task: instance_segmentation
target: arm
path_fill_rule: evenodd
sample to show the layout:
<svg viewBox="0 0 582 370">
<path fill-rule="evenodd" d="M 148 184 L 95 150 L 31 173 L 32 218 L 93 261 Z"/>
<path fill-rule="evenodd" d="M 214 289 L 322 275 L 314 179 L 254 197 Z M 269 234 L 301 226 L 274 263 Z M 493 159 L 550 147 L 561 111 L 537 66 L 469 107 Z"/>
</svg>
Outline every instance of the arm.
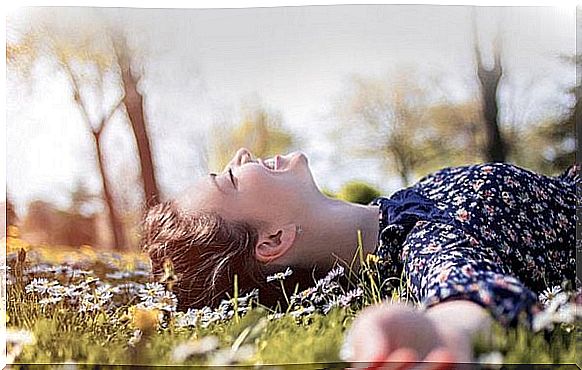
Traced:
<svg viewBox="0 0 582 370">
<path fill-rule="evenodd" d="M 409 278 L 409 286 L 413 293 L 435 318 L 453 317 L 461 315 L 467 320 L 465 324 L 458 323 L 453 325 L 465 325 L 460 329 L 473 333 L 480 327 L 484 313 L 474 306 L 480 306 L 503 326 L 516 326 L 522 315 L 525 319 L 524 325 L 531 327 L 532 316 L 537 308 L 537 295 L 524 286 L 519 280 L 512 276 L 495 251 L 485 247 L 472 237 L 450 225 L 437 223 L 421 222 L 411 230 L 405 242 L 403 255 L 405 272 Z M 453 313 L 454 310 L 446 307 L 462 308 L 468 310 L 461 313 Z M 455 301 L 461 300 L 473 303 L 472 305 Z"/>
<path fill-rule="evenodd" d="M 346 339 L 345 347 L 351 361 L 368 361 L 372 362 L 393 361 L 406 362 L 422 360 L 428 362 L 449 362 L 464 363 L 472 361 L 472 337 L 479 332 L 483 332 L 487 338 L 494 318 L 502 324 L 515 324 L 521 312 L 532 313 L 538 298 L 520 282 L 505 271 L 502 262 L 495 254 L 464 233 L 449 225 L 436 223 L 420 222 L 411 230 L 403 246 L 402 258 L 410 290 L 426 309 L 421 311 L 409 305 L 395 304 L 383 304 L 366 308 L 355 321 Z"/>
</svg>

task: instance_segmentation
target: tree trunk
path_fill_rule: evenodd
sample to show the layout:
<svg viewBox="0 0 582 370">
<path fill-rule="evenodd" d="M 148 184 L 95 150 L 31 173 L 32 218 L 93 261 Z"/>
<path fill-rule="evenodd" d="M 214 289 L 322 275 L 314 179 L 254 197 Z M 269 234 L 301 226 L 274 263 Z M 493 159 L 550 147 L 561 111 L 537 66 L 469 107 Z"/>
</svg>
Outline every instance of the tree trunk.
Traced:
<svg viewBox="0 0 582 370">
<path fill-rule="evenodd" d="M 93 132 L 95 146 L 97 154 L 98 165 L 102 180 L 103 194 L 109 213 L 110 228 L 113 235 L 114 248 L 120 250 L 126 249 L 126 242 L 124 228 L 116 209 L 113 196 L 109 182 L 106 175 L 104 159 L 104 154 L 102 150 L 100 139 L 100 132 Z"/>
<path fill-rule="evenodd" d="M 145 202 L 146 207 L 153 206 L 159 202 L 159 191 L 154 168 L 149 137 L 146 126 L 143 105 L 143 97 L 137 90 L 137 81 L 131 73 L 129 66 L 122 66 L 122 76 L 125 92 L 124 101 L 136 142 L 138 151 L 144 192 Z"/>
<path fill-rule="evenodd" d="M 500 56 L 501 50 L 501 42 L 499 30 L 493 42 L 493 53 L 494 65 L 490 70 L 484 67 L 479 44 L 477 21 L 475 10 L 473 8 L 472 25 L 473 23 L 474 52 L 476 60 L 477 76 L 481 85 L 481 102 L 485 128 L 486 141 L 484 151 L 485 159 L 490 162 L 506 162 L 507 150 L 506 143 L 502 136 L 498 121 L 498 104 L 497 95 L 500 79 L 503 73 Z"/>
<path fill-rule="evenodd" d="M 485 154 L 487 161 L 496 162 L 504 162 L 506 159 L 506 144 L 502 137 L 498 122 L 498 108 L 497 93 L 500 79 L 502 74 L 502 70 L 499 59 L 496 56 L 494 68 L 490 70 L 485 70 L 479 62 L 477 74 L 481 84 L 482 105 L 484 120 L 486 131 L 486 139 Z"/>
</svg>

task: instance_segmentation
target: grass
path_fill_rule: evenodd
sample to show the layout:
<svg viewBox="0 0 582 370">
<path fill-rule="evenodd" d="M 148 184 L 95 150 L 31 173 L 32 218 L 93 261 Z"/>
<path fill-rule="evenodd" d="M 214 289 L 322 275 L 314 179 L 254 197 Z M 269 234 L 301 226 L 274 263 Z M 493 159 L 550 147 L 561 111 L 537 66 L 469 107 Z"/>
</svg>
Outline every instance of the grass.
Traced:
<svg viewBox="0 0 582 370">
<path fill-rule="evenodd" d="M 342 365 L 342 344 L 346 331 L 359 311 L 387 296 L 394 301 L 406 299 L 404 277 L 392 288 L 379 280 L 374 256 L 363 257 L 360 248 L 351 264 L 332 273 L 317 283 L 313 289 L 288 296 L 290 308 L 284 312 L 274 311 L 259 304 L 254 293 L 239 295 L 236 288 L 233 298 L 214 310 L 206 309 L 181 313 L 175 312 L 175 298 L 171 292 L 171 284 L 148 284 L 148 260 L 137 253 L 121 254 L 97 251 L 87 246 L 79 249 L 51 246 L 31 246 L 17 237 L 14 228 L 6 239 L 7 261 L 7 310 L 5 318 L 8 332 L 8 360 L 17 368 L 21 364 L 74 363 L 79 367 L 91 367 L 98 364 L 120 364 L 164 365 L 175 364 L 202 365 L 244 365 L 301 364 L 301 368 L 320 367 L 322 363 Z M 576 339 L 581 327 L 580 322 L 567 319 L 549 329 L 532 332 L 523 328 L 505 329 L 496 324 L 494 341 L 475 340 L 474 345 L 475 356 L 483 361 L 502 361 L 506 363 L 546 363 L 561 364 L 576 363 Z M 357 257 L 363 268 L 352 270 Z M 273 283 L 284 284 L 284 278 L 280 276 Z M 173 272 L 168 264 L 168 275 Z"/>
</svg>

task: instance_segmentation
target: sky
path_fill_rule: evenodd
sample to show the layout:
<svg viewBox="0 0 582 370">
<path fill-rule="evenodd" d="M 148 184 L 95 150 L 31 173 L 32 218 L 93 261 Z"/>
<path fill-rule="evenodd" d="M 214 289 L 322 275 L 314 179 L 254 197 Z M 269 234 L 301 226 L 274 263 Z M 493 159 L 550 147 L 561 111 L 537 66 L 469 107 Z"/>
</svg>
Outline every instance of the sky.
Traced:
<svg viewBox="0 0 582 370">
<path fill-rule="evenodd" d="M 140 86 L 146 97 L 145 106 L 160 183 L 164 194 L 171 197 L 207 172 L 200 150 L 208 143 L 208 131 L 211 126 L 235 119 L 244 105 L 260 104 L 282 114 L 285 126 L 303 140 L 302 150 L 309 156 L 313 174 L 319 186 L 334 190 L 349 179 L 367 180 L 388 194 L 398 189 L 400 181 L 374 161 L 349 159 L 326 136 L 327 129 L 339 123 L 333 111 L 349 85 L 350 76 L 388 78 L 403 73 L 437 76 L 452 99 L 464 100 L 475 94 L 471 15 L 475 11 L 481 41 L 485 47 L 497 28 L 503 36 L 503 60 L 506 73 L 499 94 L 507 103 L 501 107 L 501 121 L 524 125 L 540 117 L 555 114 L 571 103 L 564 91 L 575 82 L 574 69 L 561 61 L 559 56 L 575 54 L 575 23 L 574 9 L 555 7 L 484 7 L 423 5 L 344 5 L 233 9 L 30 8 L 15 9 L 7 18 L 7 42 L 18 42 L 26 31 L 42 20 L 71 37 L 108 25 L 128 32 L 131 46 L 140 53 L 144 75 Z M 64 75 L 51 60 L 41 60 L 34 68 L 28 81 L 12 70 L 7 70 L 7 190 L 20 214 L 32 199 L 45 199 L 66 208 L 74 184 L 81 180 L 97 195 L 101 190 L 89 133 L 71 99 L 71 92 Z M 134 145 L 124 114 L 117 112 L 104 134 L 105 149 L 113 177 L 119 182 L 118 190 L 130 204 L 140 197 L 130 183 L 138 176 Z M 95 117 L 115 101 L 115 93 L 96 98 Z"/>
</svg>

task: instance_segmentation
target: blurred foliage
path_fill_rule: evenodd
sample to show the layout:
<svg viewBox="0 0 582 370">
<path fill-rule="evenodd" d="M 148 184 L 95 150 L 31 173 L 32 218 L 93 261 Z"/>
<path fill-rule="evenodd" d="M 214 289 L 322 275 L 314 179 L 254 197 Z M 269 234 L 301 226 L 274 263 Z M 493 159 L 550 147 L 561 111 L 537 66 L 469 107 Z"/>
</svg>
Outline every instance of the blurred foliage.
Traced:
<svg viewBox="0 0 582 370">
<path fill-rule="evenodd" d="M 580 104 L 580 95 L 582 88 L 579 84 L 569 90 L 575 101 L 574 107 L 566 114 L 556 119 L 543 121 L 534 125 L 527 132 L 517 131 L 510 132 L 506 135 L 511 143 L 511 160 L 525 167 L 550 175 L 560 174 L 576 161 L 577 140 L 576 133 L 576 123 L 582 119 L 582 108 Z"/>
<path fill-rule="evenodd" d="M 225 125 L 215 125 L 212 129 L 209 151 L 209 169 L 212 171 L 222 171 L 232 158 L 236 150 L 242 147 L 249 149 L 255 157 L 266 159 L 277 154 L 283 154 L 289 151 L 291 147 L 295 145 L 296 140 L 291 133 L 283 127 L 283 121 L 280 114 L 268 110 L 262 107 L 254 107 L 246 110 L 243 114 L 242 120 L 237 126 Z"/>
<path fill-rule="evenodd" d="M 400 177 L 404 186 L 409 185 L 413 178 L 421 176 L 443 167 L 465 164 L 479 161 L 483 135 L 479 129 L 480 112 L 478 102 L 450 103 L 434 92 L 440 91 L 438 87 L 421 85 L 410 77 L 414 73 L 402 73 L 392 80 L 357 77 L 352 79 L 346 94 L 339 101 L 335 111 L 340 121 L 340 126 L 330 135 L 339 147 L 346 148 L 351 155 L 362 158 L 377 158 L 382 160 L 388 169 Z"/>
<path fill-rule="evenodd" d="M 576 147 L 575 120 L 571 118 L 559 121 L 548 121 L 537 125 L 527 132 L 522 134 L 506 135 L 509 143 L 511 143 L 510 160 L 524 167 L 549 175 L 556 175 L 562 172 L 576 161 Z"/>
<path fill-rule="evenodd" d="M 451 102 L 442 91 L 441 86 L 431 82 L 432 78 L 424 79 L 409 71 L 404 70 L 390 79 L 369 78 L 358 76 L 351 79 L 346 91 L 337 102 L 334 113 L 340 123 L 330 134 L 330 138 L 349 155 L 358 158 L 372 158 L 381 160 L 389 172 L 399 176 L 403 186 L 409 185 L 413 180 L 445 167 L 457 166 L 485 161 L 486 136 L 479 101 Z M 500 127 L 509 151 L 509 161 L 523 167 L 548 175 L 558 174 L 575 162 L 576 140 L 576 117 L 580 118 L 579 85 L 568 92 L 576 97 L 575 107 L 565 116 L 538 122 L 531 122 L 520 127 L 505 124 Z"/>
<path fill-rule="evenodd" d="M 337 195 L 338 198 L 349 202 L 361 204 L 366 205 L 370 203 L 373 199 L 381 195 L 380 190 L 364 181 L 354 180 L 349 181 L 342 185 Z"/>
</svg>

